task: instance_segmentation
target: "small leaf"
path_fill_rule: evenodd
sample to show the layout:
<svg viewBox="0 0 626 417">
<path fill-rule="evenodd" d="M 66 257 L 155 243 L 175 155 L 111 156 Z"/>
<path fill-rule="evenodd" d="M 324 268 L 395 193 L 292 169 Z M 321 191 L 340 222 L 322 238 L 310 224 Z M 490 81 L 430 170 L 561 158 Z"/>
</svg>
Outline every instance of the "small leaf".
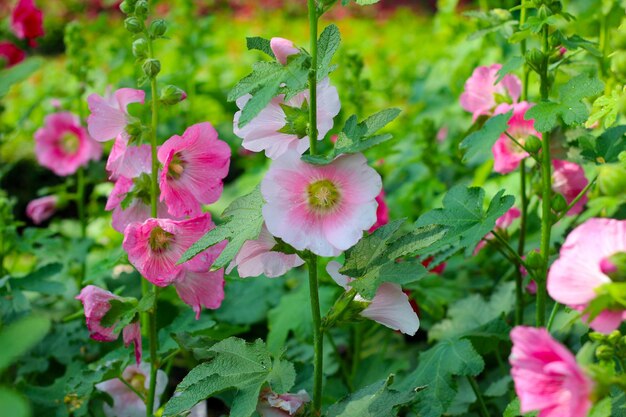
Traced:
<svg viewBox="0 0 626 417">
<path fill-rule="evenodd" d="M 44 63 L 44 60 L 40 58 L 30 58 L 10 68 L 0 70 L 0 98 L 4 97 L 8 92 L 12 85 L 25 80 L 33 73 Z"/>
<path fill-rule="evenodd" d="M 514 56 L 508 60 L 497 73 L 498 77 L 495 83 L 500 83 L 503 78 L 508 74 L 522 67 L 525 61 L 523 57 L 519 56 Z"/>
<path fill-rule="evenodd" d="M 588 159 L 597 163 L 611 163 L 618 162 L 618 157 L 621 152 L 626 151 L 626 124 L 608 129 L 591 143 L 587 143 L 583 144 L 583 148 L 582 155 Z"/>
<path fill-rule="evenodd" d="M 484 124 L 480 130 L 474 132 L 465 138 L 460 144 L 460 148 L 466 151 L 462 161 L 472 164 L 479 164 L 484 162 L 492 156 L 492 147 L 498 139 L 508 128 L 508 123 L 512 114 L 512 110 L 506 113 L 497 115 L 491 118 Z"/>
<path fill-rule="evenodd" d="M 258 50 L 268 55 L 273 58 L 276 58 L 271 48 L 270 44 L 270 40 L 260 37 L 247 37 L 246 42 L 248 50 Z"/>
<path fill-rule="evenodd" d="M 328 76 L 331 69 L 331 61 L 339 46 L 341 41 L 341 37 L 337 25 L 331 24 L 324 29 L 321 34 L 318 41 L 318 70 L 317 75 L 319 81 Z"/>
</svg>

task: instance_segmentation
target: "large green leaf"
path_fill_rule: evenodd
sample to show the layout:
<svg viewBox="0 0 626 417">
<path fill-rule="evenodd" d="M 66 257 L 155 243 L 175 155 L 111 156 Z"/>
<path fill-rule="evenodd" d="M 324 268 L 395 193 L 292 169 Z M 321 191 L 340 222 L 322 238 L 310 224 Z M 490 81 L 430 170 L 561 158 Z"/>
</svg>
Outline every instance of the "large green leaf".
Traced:
<svg viewBox="0 0 626 417">
<path fill-rule="evenodd" d="M 38 343 L 38 342 L 44 338 L 48 331 L 50 326 L 49 320 L 43 317 L 35 316 L 27 316 L 3 328 L 0 332 L 0 345 L 2 348 L 2 353 L 0 356 L 0 372 L 1 372 Z"/>
<path fill-rule="evenodd" d="M 324 29 L 320 35 L 318 42 L 318 69 L 317 76 L 318 80 L 325 78 L 332 70 L 331 61 L 339 46 L 341 41 L 340 33 L 338 27 L 332 23 Z"/>
<path fill-rule="evenodd" d="M 0 387 L 0 416 L 13 417 L 28 417 L 32 414 L 28 403 L 19 393 L 4 387 Z"/>
<path fill-rule="evenodd" d="M 497 140 L 508 128 L 508 122 L 513 111 L 507 113 L 497 115 L 491 118 L 483 125 L 481 129 L 472 133 L 463 140 L 460 144 L 460 148 L 466 151 L 463 160 L 471 164 L 477 164 L 482 163 L 489 159 L 492 155 L 492 148 Z"/>
<path fill-rule="evenodd" d="M 12 85 L 25 80 L 41 66 L 44 62 L 44 60 L 40 58 L 29 58 L 21 63 L 6 69 L 0 70 L 0 98 L 4 97 L 8 92 Z"/>
<path fill-rule="evenodd" d="M 582 155 L 588 159 L 598 163 L 613 163 L 618 161 L 618 157 L 621 152 L 626 151 L 626 125 L 622 125 L 607 129 L 604 133 L 594 140 L 587 141 L 581 144 L 583 149 Z"/>
<path fill-rule="evenodd" d="M 12 289 L 19 289 L 25 291 L 32 291 L 44 294 L 57 295 L 63 294 L 65 291 L 65 285 L 58 281 L 53 281 L 49 279 L 60 273 L 64 266 L 60 263 L 51 263 L 45 265 L 33 272 L 23 277 L 10 279 L 10 284 Z"/>
</svg>

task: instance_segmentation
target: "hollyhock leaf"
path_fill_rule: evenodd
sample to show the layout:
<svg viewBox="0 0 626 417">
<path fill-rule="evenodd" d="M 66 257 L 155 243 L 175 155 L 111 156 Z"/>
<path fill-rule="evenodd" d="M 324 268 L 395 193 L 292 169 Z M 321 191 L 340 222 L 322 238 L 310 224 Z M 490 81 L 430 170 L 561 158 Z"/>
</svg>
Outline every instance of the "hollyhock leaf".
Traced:
<svg viewBox="0 0 626 417">
<path fill-rule="evenodd" d="M 424 390 L 419 393 L 416 398 L 416 407 L 420 416 L 425 417 L 438 417 L 445 413 L 455 397 L 457 391 L 457 387 L 454 376 L 475 376 L 481 373 L 485 365 L 483 360 L 467 339 L 448 339 L 438 343 L 433 347 L 420 354 L 417 368 L 401 381 L 393 387 L 399 390 L 404 390 L 424 386 Z"/>
<path fill-rule="evenodd" d="M 393 411 L 395 407 L 410 403 L 415 397 L 416 390 L 411 389 L 399 391 L 392 388 L 392 384 L 395 376 L 391 375 L 385 379 L 365 387 L 354 393 L 347 396 L 329 408 L 326 417 L 376 417 L 394 415 Z"/>
<path fill-rule="evenodd" d="M 2 346 L 2 355 L 0 355 L 0 373 L 38 343 L 47 334 L 50 327 L 50 321 L 44 317 L 34 316 L 26 316 L 4 327 L 0 333 L 0 346 Z"/>
<path fill-rule="evenodd" d="M 292 363 L 285 360 L 275 359 L 273 362 L 273 367 L 268 377 L 268 383 L 270 384 L 272 391 L 281 394 L 285 393 L 294 386 L 295 382 L 296 374 L 294 366 Z"/>
<path fill-rule="evenodd" d="M 324 79 L 331 71 L 330 63 L 340 44 L 341 38 L 339 30 L 337 26 L 333 24 L 331 24 L 324 29 L 320 35 L 318 42 L 318 66 L 317 79 L 320 80 Z"/>
<path fill-rule="evenodd" d="M 133 298 L 131 299 L 112 299 L 108 301 L 110 308 L 102 318 L 100 323 L 104 327 L 110 327 L 116 324 L 116 330 L 120 330 L 126 325 L 130 323 L 136 312 L 137 301 Z"/>
<path fill-rule="evenodd" d="M 521 416 L 530 417 L 535 417 L 539 414 L 537 411 L 524 414 L 520 413 L 520 402 L 519 398 L 516 398 L 508 404 L 503 414 L 503 417 L 517 417 Z"/>
<path fill-rule="evenodd" d="M 8 92 L 11 86 L 26 79 L 43 65 L 44 60 L 39 58 L 30 58 L 12 67 L 3 69 L 2 72 L 2 77 L 0 77 L 0 98 L 4 97 Z"/>
<path fill-rule="evenodd" d="M 508 74 L 522 67 L 525 61 L 523 57 L 519 56 L 514 56 L 507 61 L 497 73 L 498 77 L 496 83 L 501 82 L 504 77 Z"/>
<path fill-rule="evenodd" d="M 67 287 L 61 282 L 48 279 L 58 274 L 63 269 L 63 265 L 60 263 L 50 263 L 21 278 L 13 278 L 9 280 L 12 289 L 19 289 L 25 291 L 31 291 L 53 295 L 63 295 Z"/>
<path fill-rule="evenodd" d="M 497 115 L 489 119 L 479 130 L 472 133 L 468 136 L 460 143 L 459 147 L 466 151 L 462 161 L 472 164 L 479 164 L 484 162 L 493 157 L 492 148 L 495 143 L 498 139 L 508 128 L 508 122 L 512 115 L 512 110 L 506 113 Z"/>
<path fill-rule="evenodd" d="M 444 249 L 457 248 L 453 251 L 448 251 L 449 256 L 457 250 L 465 249 L 465 256 L 471 256 L 476 245 L 484 236 L 495 228 L 496 220 L 507 212 L 513 205 L 515 200 L 513 196 L 504 195 L 504 190 L 499 191 L 490 202 L 486 211 L 484 207 L 485 191 L 479 187 L 467 187 L 460 185 L 454 187 L 448 191 L 443 200 L 443 208 L 432 210 L 424 214 L 416 221 L 415 226 L 420 227 L 431 225 L 446 226 L 448 230 L 444 237 L 436 242 L 420 254 L 424 255 L 431 254 Z"/>
<path fill-rule="evenodd" d="M 608 129 L 593 142 L 587 142 L 582 144 L 583 149 L 582 154 L 585 158 L 600 164 L 618 162 L 618 157 L 620 153 L 626 150 L 626 124 Z"/>
<path fill-rule="evenodd" d="M 0 415 L 16 417 L 27 417 L 31 416 L 31 409 L 27 400 L 17 392 L 0 386 Z"/>
<path fill-rule="evenodd" d="M 176 395 L 165 406 L 163 415 L 167 417 L 174 416 L 189 410 L 197 403 L 218 393 L 231 389 L 236 390 L 230 413 L 230 417 L 249 417 L 255 410 L 261 388 L 265 383 L 272 381 L 283 388 L 290 389 L 289 382 L 295 379 L 293 368 L 282 361 L 273 360 L 263 341 L 259 340 L 253 343 L 246 343 L 243 339 L 229 338 L 217 343 L 209 350 L 215 355 L 210 362 L 203 363 L 192 369 L 176 388 Z"/>
<path fill-rule="evenodd" d="M 276 58 L 270 46 L 270 40 L 260 37 L 247 37 L 246 42 L 248 50 L 257 50 L 262 52 L 268 55 L 273 58 Z"/>
<path fill-rule="evenodd" d="M 283 66 L 276 62 L 258 62 L 253 67 L 252 73 L 240 80 L 229 93 L 227 97 L 228 101 L 233 101 L 242 96 L 249 93 L 251 94 L 258 90 L 267 83 L 274 81 L 282 70 Z"/>
<path fill-rule="evenodd" d="M 415 282 L 428 275 L 428 272 L 419 260 L 414 259 L 401 262 L 396 262 L 392 260 L 380 265 L 376 265 L 366 271 L 367 272 L 350 283 L 350 287 L 356 290 L 359 294 L 368 299 L 372 299 L 375 295 L 378 288 L 384 282 L 396 283 L 402 286 Z"/>
<path fill-rule="evenodd" d="M 243 109 L 239 121 L 239 127 L 243 127 L 256 117 L 267 105 L 277 94 L 281 83 L 277 80 L 274 80 L 267 83 L 253 94 L 251 98 L 246 104 Z"/>
<path fill-rule="evenodd" d="M 596 78 L 592 78 L 582 74 L 571 79 L 564 85 L 559 88 L 560 102 L 545 101 L 541 102 L 534 106 L 526 112 L 525 119 L 528 120 L 535 119 L 535 129 L 541 132 L 548 132 L 557 126 L 559 118 L 568 126 L 580 124 L 585 122 L 589 116 L 589 111 L 583 99 L 594 96 L 602 91 L 604 87 L 603 83 Z"/>
<path fill-rule="evenodd" d="M 212 246 L 216 245 L 224 240 L 229 240 L 227 245 L 213 264 L 213 269 L 217 269 L 227 266 L 230 262 L 237 254 L 243 244 L 248 240 L 256 239 L 259 235 L 263 222 L 262 210 L 263 202 L 259 186 L 254 191 L 233 201 L 222 213 L 222 217 L 225 221 L 209 231 L 188 249 L 182 256 L 178 263 L 179 265 L 188 261 L 200 253 Z"/>
</svg>

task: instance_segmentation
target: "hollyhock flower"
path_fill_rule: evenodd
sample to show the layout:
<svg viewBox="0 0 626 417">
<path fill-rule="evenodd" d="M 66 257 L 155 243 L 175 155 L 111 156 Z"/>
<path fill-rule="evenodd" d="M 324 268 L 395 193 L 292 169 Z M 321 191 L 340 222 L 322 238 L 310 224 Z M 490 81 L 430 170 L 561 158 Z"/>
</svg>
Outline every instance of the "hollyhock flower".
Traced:
<svg viewBox="0 0 626 417">
<path fill-rule="evenodd" d="M 261 393 L 257 407 L 257 412 L 263 417 L 285 417 L 294 416 L 301 408 L 304 404 L 311 401 L 311 399 L 305 390 L 301 390 L 294 394 L 290 393 L 280 394 L 280 395 L 268 390 L 262 393 Z"/>
<path fill-rule="evenodd" d="M 283 38 L 277 37 L 273 37 L 270 41 L 270 47 L 276 58 L 282 65 L 286 65 L 288 57 L 299 53 L 299 49 L 295 47 L 293 43 L 289 40 Z"/>
<path fill-rule="evenodd" d="M 32 220 L 34 224 L 38 225 L 51 217 L 55 213 L 58 203 L 58 199 L 55 195 L 38 198 L 29 202 L 26 209 L 26 213 L 28 217 Z"/>
<path fill-rule="evenodd" d="M 592 406 L 590 398 L 592 391 L 592 383 L 577 364 L 574 355 L 562 345 L 553 339 L 546 329 L 518 326 L 512 330 L 511 335 L 513 345 L 510 361 L 512 367 L 511 374 L 514 381 L 516 392 L 520 400 L 520 410 L 523 414 L 533 411 L 539 411 L 538 417 L 585 417 Z"/>
<path fill-rule="evenodd" d="M 25 52 L 12 43 L 7 41 L 2 41 L 0 44 L 0 68 L 4 67 L 9 68 L 19 63 L 25 59 Z M 5 61 L 3 66 L 2 61 Z"/>
<path fill-rule="evenodd" d="M 304 261 L 296 254 L 287 254 L 272 250 L 277 243 L 264 224 L 258 238 L 254 240 L 249 240 L 245 242 L 225 272 L 230 273 L 236 266 L 239 276 L 243 278 L 258 276 L 262 274 L 271 278 L 278 277 L 283 275 L 292 268 L 303 265 Z"/>
<path fill-rule="evenodd" d="M 607 270 L 602 267 L 611 256 L 626 252 L 626 221 L 598 218 L 592 218 L 576 228 L 569 234 L 560 250 L 559 258 L 553 263 L 549 271 L 547 282 L 547 290 L 551 297 L 556 301 L 582 312 L 597 295 L 596 290 L 604 284 L 612 282 Z M 620 324 L 626 317 L 626 312 L 622 307 L 603 311 L 588 324 L 597 332 L 608 333 L 618 328 Z M 585 316 L 585 322 L 590 320 Z"/>
<path fill-rule="evenodd" d="M 498 77 L 497 72 L 503 67 L 499 64 L 494 64 L 488 67 L 486 66 L 477 67 L 465 84 L 464 91 L 460 98 L 461 106 L 467 111 L 472 113 L 475 121 L 480 115 L 491 115 L 493 110 L 503 98 L 508 98 L 514 103 L 518 101 L 521 93 L 521 82 L 516 76 L 509 74 L 505 75 L 500 82 L 496 83 Z"/>
<path fill-rule="evenodd" d="M 41 165 L 52 170 L 56 175 L 65 176 L 73 174 L 81 166 L 85 166 L 91 160 L 98 160 L 102 152 L 101 146 L 91 138 L 80 124 L 78 117 L 68 112 L 62 112 L 49 115 L 45 118 L 44 125 L 35 132 L 35 152 L 38 160 Z"/>
<path fill-rule="evenodd" d="M 122 88 L 117 90 L 114 94 L 103 97 L 96 94 L 91 94 L 87 99 L 89 109 L 91 113 L 87 119 L 88 129 L 91 136 L 96 140 L 101 142 L 110 140 L 115 138 L 119 135 L 123 135 L 126 141 L 128 140 L 127 126 L 132 119 L 127 110 L 128 105 L 132 103 L 144 103 L 145 95 L 145 91 L 129 88 Z"/>
<path fill-rule="evenodd" d="M 513 110 L 512 115 L 508 122 L 508 127 L 507 132 L 524 146 L 526 140 L 530 135 L 539 136 L 539 132 L 534 129 L 534 119 L 526 120 L 524 116 L 527 110 L 531 108 L 532 104 L 525 102 L 521 102 L 512 105 L 506 104 L 502 104 L 496 108 L 495 114 L 503 114 Z M 510 138 L 506 134 L 502 134 L 491 149 L 494 156 L 494 171 L 503 174 L 511 172 L 517 168 L 521 160 L 528 157 L 528 153 L 523 150 Z"/>
<path fill-rule="evenodd" d="M 192 125 L 180 136 L 175 135 L 166 141 L 160 148 L 158 152 L 158 159 L 164 165 L 160 177 L 161 200 L 167 205 L 170 214 L 174 216 L 197 215 L 201 213 L 201 204 L 209 204 L 215 202 L 220 197 L 223 187 L 223 179 L 228 173 L 231 152 L 229 146 L 218 138 L 217 132 L 209 122 Z"/>
<path fill-rule="evenodd" d="M 495 226 L 496 230 L 504 230 L 511 226 L 514 220 L 521 216 L 521 212 L 517 207 L 512 207 L 504 214 L 497 219 Z M 477 245 L 474 251 L 474 255 L 478 253 L 480 250 L 486 246 L 485 240 L 481 240 Z M 485 235 L 484 239 L 489 240 L 495 238 L 491 232 Z"/>
<path fill-rule="evenodd" d="M 122 135 L 118 135 L 111 150 L 106 166 L 106 170 L 110 173 L 109 179 L 114 180 L 121 176 L 129 178 L 134 178 L 140 176 L 142 172 L 150 174 L 152 169 L 151 162 L 151 149 L 150 145 L 145 144 L 137 146 L 128 146 L 127 139 Z"/>
<path fill-rule="evenodd" d="M 109 342 L 117 340 L 120 334 L 115 332 L 115 324 L 109 327 L 104 327 L 101 322 L 104 317 L 111 307 L 110 302 L 113 299 L 119 299 L 121 298 L 110 292 L 93 285 L 88 285 L 82 289 L 80 293 L 76 298 L 82 302 L 86 319 L 86 323 L 92 339 L 102 342 Z M 124 327 L 123 332 L 124 345 L 128 347 L 132 342 L 135 347 L 135 355 L 137 363 L 141 362 L 142 346 L 142 342 L 139 322 L 134 322 Z"/>
<path fill-rule="evenodd" d="M 107 417 L 145 417 L 146 413 L 146 406 L 144 400 L 140 397 L 123 382 L 116 378 L 96 384 L 96 388 L 101 391 L 109 394 L 113 399 L 113 407 L 104 402 L 103 408 L 104 412 Z M 139 365 L 132 365 L 127 367 L 122 374 L 122 378 L 138 392 L 142 394 L 144 398 L 147 398 L 150 384 L 150 365 L 146 363 L 142 363 Z M 158 370 L 156 377 L 156 387 L 154 399 L 154 410 L 158 409 L 160 405 L 160 398 L 164 391 L 167 385 L 167 375 L 162 370 Z"/>
<path fill-rule="evenodd" d="M 298 94 L 287 102 L 284 102 L 284 95 L 279 95 L 271 100 L 269 104 L 250 122 L 242 128 L 238 127 L 241 114 L 241 110 L 252 96 L 248 94 L 239 98 L 236 103 L 240 110 L 235 114 L 233 130 L 236 135 L 243 139 L 242 146 L 246 149 L 256 152 L 264 151 L 268 158 L 275 159 L 284 154 L 290 149 L 295 149 L 299 154 L 303 154 L 309 147 L 309 138 L 305 132 L 297 133 L 284 133 L 280 131 L 289 126 L 284 106 L 298 109 L 303 107 L 304 102 L 309 100 L 309 91 L 307 90 Z M 325 78 L 317 84 L 317 118 L 318 140 L 322 140 L 333 125 L 333 118 L 339 113 L 340 107 L 339 97 L 335 87 L 331 86 L 328 78 Z"/>
<path fill-rule="evenodd" d="M 182 301 L 191 306 L 196 315 L 196 320 L 199 319 L 202 307 L 210 309 L 216 309 L 220 307 L 224 297 L 224 270 L 209 271 L 212 264 L 223 249 L 224 245 L 217 245 L 220 251 L 212 250 L 213 255 L 204 264 L 203 268 L 193 267 L 185 267 L 182 273 L 174 283 L 177 292 Z M 198 272 L 192 269 L 200 269 Z"/>
<path fill-rule="evenodd" d="M 271 234 L 282 239 L 298 250 L 307 249 L 320 256 L 335 256 L 357 243 L 363 235 L 363 231 L 367 230 L 375 223 L 377 203 L 375 199 L 382 189 L 381 178 L 375 170 L 367 165 L 367 159 L 361 154 L 341 155 L 328 165 L 318 166 L 303 162 L 298 152 L 292 150 L 274 161 L 261 184 L 261 191 L 266 203 L 263 207 L 263 215 L 267 228 Z"/>
<path fill-rule="evenodd" d="M 588 181 L 585 175 L 583 168 L 579 165 L 572 162 L 561 160 L 552 160 L 553 169 L 552 178 L 552 190 L 563 195 L 569 205 L 587 185 Z M 569 215 L 575 215 L 580 213 L 583 209 L 588 199 L 585 194 L 567 213 Z"/>
<path fill-rule="evenodd" d="M 29 39 L 31 46 L 35 45 L 34 39 L 44 35 L 43 22 L 43 16 L 41 11 L 36 6 L 33 0 L 19 0 L 13 10 L 11 18 L 11 28 L 15 34 L 20 39 Z"/>
<path fill-rule="evenodd" d="M 443 274 L 447 264 L 445 262 L 441 263 L 436 266 L 432 268 L 429 268 L 430 264 L 434 261 L 434 257 L 431 256 L 421 261 L 421 263 L 428 271 L 437 275 L 439 275 Z"/>
<path fill-rule="evenodd" d="M 411 306 L 408 297 L 402 290 L 398 284 L 386 282 L 379 286 L 373 299 L 370 301 L 363 298 L 358 294 L 355 298 L 356 301 L 369 303 L 365 309 L 359 313 L 362 316 L 375 321 L 394 330 L 398 330 L 403 333 L 413 336 L 417 331 L 419 327 L 419 318 Z M 330 261 L 327 266 L 327 272 L 335 282 L 346 290 L 350 289 L 350 283 L 353 279 L 338 272 L 342 265 L 335 261 Z"/>
<path fill-rule="evenodd" d="M 373 232 L 380 227 L 386 225 L 389 221 L 389 209 L 385 201 L 385 194 L 383 189 L 375 199 L 378 205 L 376 212 L 376 223 L 369 229 L 369 233 Z"/>
</svg>

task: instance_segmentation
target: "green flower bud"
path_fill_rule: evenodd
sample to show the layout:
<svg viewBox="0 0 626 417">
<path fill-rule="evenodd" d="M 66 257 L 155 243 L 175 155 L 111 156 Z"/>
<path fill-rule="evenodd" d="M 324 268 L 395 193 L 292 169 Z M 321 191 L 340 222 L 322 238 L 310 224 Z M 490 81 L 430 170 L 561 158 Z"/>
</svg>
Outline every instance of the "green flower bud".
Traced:
<svg viewBox="0 0 626 417">
<path fill-rule="evenodd" d="M 526 61 L 531 68 L 536 72 L 540 72 L 544 64 L 544 60 L 545 56 L 539 49 L 534 48 L 527 51 L 525 57 Z"/>
<path fill-rule="evenodd" d="M 157 19 L 153 21 L 152 21 L 150 25 L 149 31 L 150 35 L 153 39 L 160 37 L 166 32 L 167 28 L 167 24 L 165 20 L 161 19 Z"/>
<path fill-rule="evenodd" d="M 135 8 L 134 12 L 137 17 L 143 20 L 147 17 L 149 9 L 148 4 L 146 0 L 140 0 L 135 4 Z"/>
<path fill-rule="evenodd" d="M 618 196 L 626 194 L 626 168 L 621 164 L 606 164 L 598 166 L 598 177 L 597 181 L 599 190 L 603 195 L 610 196 Z"/>
<path fill-rule="evenodd" d="M 612 359 L 614 354 L 614 350 L 612 347 L 605 345 L 601 345 L 596 349 L 595 353 L 596 357 L 600 360 L 610 360 Z"/>
<path fill-rule="evenodd" d="M 133 55 L 137 58 L 146 58 L 148 54 L 148 45 L 147 41 L 143 38 L 139 38 L 134 41 L 132 45 L 132 51 Z"/>
<path fill-rule="evenodd" d="M 589 335 L 590 340 L 603 343 L 604 342 L 607 340 L 607 336 L 604 334 L 597 332 L 590 332 Z"/>
<path fill-rule="evenodd" d="M 167 85 L 161 90 L 161 94 L 159 99 L 162 104 L 169 105 L 173 105 L 178 103 L 186 99 L 187 95 L 183 90 L 175 86 L 171 85 Z"/>
<path fill-rule="evenodd" d="M 141 22 L 135 17 L 129 17 L 124 20 L 124 25 L 127 30 L 132 33 L 140 33 L 143 29 Z"/>
<path fill-rule="evenodd" d="M 611 40 L 612 45 L 615 50 L 626 50 L 626 25 L 622 24 L 614 34 Z"/>
<path fill-rule="evenodd" d="M 528 267 L 535 270 L 541 268 L 543 264 L 543 259 L 541 255 L 538 251 L 534 250 L 528 253 L 526 257 L 526 261 L 525 262 Z"/>
<path fill-rule="evenodd" d="M 558 213 L 559 213 L 563 211 L 567 208 L 567 202 L 565 198 L 562 194 L 556 192 L 551 201 L 551 206 L 554 211 Z"/>
<path fill-rule="evenodd" d="M 621 338 L 621 333 L 618 331 L 620 330 L 614 330 L 614 331 L 610 333 L 607 339 L 610 344 L 614 345 L 618 344 Z"/>
<path fill-rule="evenodd" d="M 524 144 L 525 149 L 530 153 L 535 154 L 539 152 L 541 150 L 542 146 L 540 139 L 535 136 L 531 135 L 526 140 Z"/>
<path fill-rule="evenodd" d="M 125 0 L 120 4 L 119 8 L 121 12 L 128 15 L 134 12 L 132 3 L 127 0 Z"/>
<path fill-rule="evenodd" d="M 143 64 L 142 67 L 143 71 L 148 78 L 153 78 L 157 76 L 160 71 L 161 68 L 160 61 L 156 59 L 146 59 Z"/>
</svg>

